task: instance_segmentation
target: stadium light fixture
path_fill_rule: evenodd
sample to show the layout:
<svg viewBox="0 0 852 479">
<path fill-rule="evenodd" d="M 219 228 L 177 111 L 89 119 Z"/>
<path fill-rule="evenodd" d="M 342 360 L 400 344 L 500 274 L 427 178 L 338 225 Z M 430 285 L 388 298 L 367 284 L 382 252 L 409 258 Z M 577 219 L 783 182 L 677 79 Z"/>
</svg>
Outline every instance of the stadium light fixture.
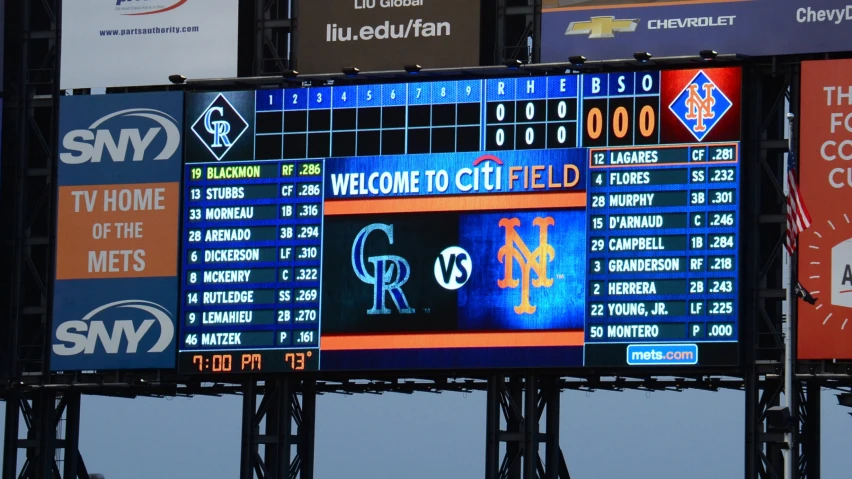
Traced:
<svg viewBox="0 0 852 479">
<path fill-rule="evenodd" d="M 512 69 L 516 69 L 520 68 L 524 64 L 521 60 L 517 59 L 512 59 L 514 60 L 507 60 L 503 63 L 507 68 Z"/>
<path fill-rule="evenodd" d="M 649 52 L 634 52 L 633 56 L 635 60 L 641 63 L 649 62 L 652 56 Z"/>
<path fill-rule="evenodd" d="M 168 80 L 172 83 L 177 85 L 184 84 L 188 78 L 184 76 L 179 74 L 172 74 L 174 75 L 169 75 Z"/>
<path fill-rule="evenodd" d="M 285 78 L 294 78 L 298 76 L 299 72 L 295 70 L 289 69 L 282 71 L 282 76 Z"/>
<path fill-rule="evenodd" d="M 702 60 L 709 61 L 715 60 L 718 54 L 715 50 L 700 50 L 699 54 Z"/>
<path fill-rule="evenodd" d="M 407 73 L 412 74 L 416 74 L 420 72 L 422 68 L 421 65 L 417 64 L 405 64 L 404 69 Z"/>
<path fill-rule="evenodd" d="M 354 76 L 359 75 L 360 71 L 357 67 L 351 66 L 347 67 L 345 67 L 341 70 L 343 74 L 347 75 L 348 76 Z"/>
<path fill-rule="evenodd" d="M 585 56 L 581 55 L 577 55 L 575 56 L 570 56 L 568 60 L 573 66 L 581 66 L 585 63 L 587 59 Z"/>
</svg>

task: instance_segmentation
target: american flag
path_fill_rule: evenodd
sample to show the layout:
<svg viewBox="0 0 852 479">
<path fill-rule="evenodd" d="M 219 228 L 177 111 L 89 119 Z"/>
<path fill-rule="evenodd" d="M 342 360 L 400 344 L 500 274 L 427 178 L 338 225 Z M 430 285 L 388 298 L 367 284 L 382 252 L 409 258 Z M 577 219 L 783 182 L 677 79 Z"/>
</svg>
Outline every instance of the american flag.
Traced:
<svg viewBox="0 0 852 479">
<path fill-rule="evenodd" d="M 787 225 L 785 247 L 788 253 L 792 256 L 797 246 L 797 236 L 811 226 L 811 218 L 806 207 L 803 199 L 799 191 L 796 178 L 797 177 L 795 153 L 791 140 L 788 158 L 787 171 L 787 186 L 788 188 L 786 221 Z"/>
</svg>

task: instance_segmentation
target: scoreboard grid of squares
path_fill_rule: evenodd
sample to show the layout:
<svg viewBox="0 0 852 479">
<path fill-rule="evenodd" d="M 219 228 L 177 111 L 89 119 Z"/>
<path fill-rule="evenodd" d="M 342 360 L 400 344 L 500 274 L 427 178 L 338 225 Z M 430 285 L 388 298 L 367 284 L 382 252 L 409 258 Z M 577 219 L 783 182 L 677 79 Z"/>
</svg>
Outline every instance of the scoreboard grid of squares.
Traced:
<svg viewBox="0 0 852 479">
<path fill-rule="evenodd" d="M 625 74 L 623 80 L 610 80 L 609 75 L 594 75 L 580 87 L 576 75 L 448 82 L 380 84 L 256 91 L 256 130 L 255 159 L 294 159 L 537 149 L 614 146 L 649 145 L 659 144 L 659 72 Z M 579 132 L 578 111 L 587 126 Z"/>
</svg>

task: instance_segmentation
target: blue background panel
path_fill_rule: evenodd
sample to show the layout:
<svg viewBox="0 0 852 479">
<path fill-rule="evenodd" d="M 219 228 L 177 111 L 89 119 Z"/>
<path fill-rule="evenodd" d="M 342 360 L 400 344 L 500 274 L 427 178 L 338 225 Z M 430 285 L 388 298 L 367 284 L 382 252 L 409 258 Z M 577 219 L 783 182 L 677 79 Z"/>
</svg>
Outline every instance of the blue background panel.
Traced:
<svg viewBox="0 0 852 479">
<path fill-rule="evenodd" d="M 57 281 L 55 285 L 53 336 L 51 351 L 51 371 L 62 371 L 173 368 L 175 364 L 175 350 L 178 278 L 166 278 L 103 279 L 95 280 L 69 280 Z M 128 349 L 127 329 L 132 326 L 135 332 L 147 327 L 134 352 Z M 105 341 L 112 344 L 112 352 L 105 347 Z M 104 331 L 111 339 L 103 337 Z M 164 325 L 160 320 L 169 322 Z"/>
<path fill-rule="evenodd" d="M 473 263 L 479 267 L 474 269 L 468 284 L 459 291 L 460 316 L 464 329 L 507 330 L 583 329 L 585 288 L 585 209 L 546 212 L 510 212 L 470 215 L 462 215 L 460 223 L 461 246 L 474 256 Z M 527 288 L 529 303 L 535 307 L 534 314 L 517 314 L 514 308 L 522 303 L 523 286 L 521 261 L 528 263 L 533 258 L 525 258 L 520 253 L 525 247 L 534 253 L 539 247 L 540 229 L 532 223 L 537 218 L 553 218 L 554 225 L 547 228 L 547 245 L 553 248 L 554 255 L 547 258 L 546 269 L 547 277 L 553 280 L 552 286 L 536 288 L 531 285 Z M 513 278 L 520 280 L 517 288 L 499 288 L 494 278 L 504 279 L 506 265 L 498 260 L 498 253 L 506 244 L 506 230 L 498 225 L 502 219 L 518 219 L 521 225 L 515 228 L 524 246 L 515 245 L 507 251 L 514 253 Z M 530 273 L 530 280 L 538 278 L 533 269 Z"/>
</svg>

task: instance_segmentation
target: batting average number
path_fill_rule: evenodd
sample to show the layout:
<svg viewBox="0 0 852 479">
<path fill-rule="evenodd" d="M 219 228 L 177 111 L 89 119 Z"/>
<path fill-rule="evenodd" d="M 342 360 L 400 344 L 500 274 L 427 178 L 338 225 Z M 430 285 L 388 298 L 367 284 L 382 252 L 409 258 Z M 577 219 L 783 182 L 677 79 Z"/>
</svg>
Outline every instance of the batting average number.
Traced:
<svg viewBox="0 0 852 479">
<path fill-rule="evenodd" d="M 649 105 L 645 105 L 640 110 L 637 123 L 639 127 L 639 131 L 642 136 L 649 139 L 654 133 L 656 124 L 656 113 L 653 107 Z M 604 131 L 603 113 L 599 107 L 592 107 L 588 113 L 586 121 L 586 131 L 590 138 L 594 140 L 598 139 Z M 612 126 L 612 130 L 615 136 L 620 139 L 625 137 L 629 131 L 630 117 L 626 107 L 620 106 L 613 111 Z"/>
</svg>

